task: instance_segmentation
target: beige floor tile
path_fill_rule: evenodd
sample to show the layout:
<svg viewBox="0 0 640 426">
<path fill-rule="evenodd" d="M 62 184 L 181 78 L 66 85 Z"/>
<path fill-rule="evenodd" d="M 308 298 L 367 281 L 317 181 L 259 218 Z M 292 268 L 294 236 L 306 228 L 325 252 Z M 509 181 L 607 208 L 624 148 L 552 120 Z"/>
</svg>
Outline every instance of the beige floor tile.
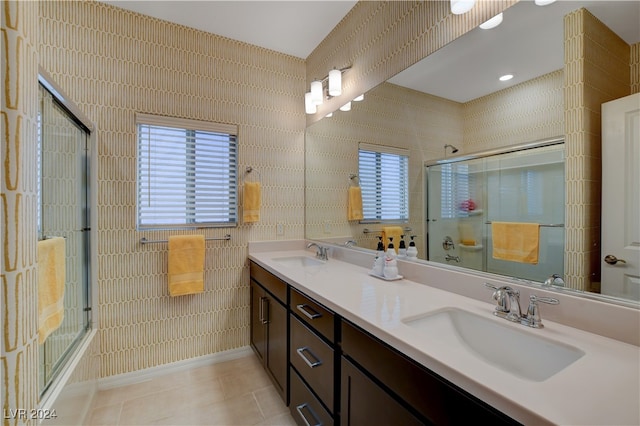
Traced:
<svg viewBox="0 0 640 426">
<path fill-rule="evenodd" d="M 202 426 L 265 425 L 295 425 L 284 404 L 255 355 L 225 362 L 161 376 L 148 381 L 99 392 L 87 420 L 87 425 L 177 425 Z"/>
<path fill-rule="evenodd" d="M 288 413 L 288 408 L 285 403 L 275 391 L 273 385 L 253 392 L 254 397 L 264 417 L 269 418 L 284 413 Z"/>
</svg>

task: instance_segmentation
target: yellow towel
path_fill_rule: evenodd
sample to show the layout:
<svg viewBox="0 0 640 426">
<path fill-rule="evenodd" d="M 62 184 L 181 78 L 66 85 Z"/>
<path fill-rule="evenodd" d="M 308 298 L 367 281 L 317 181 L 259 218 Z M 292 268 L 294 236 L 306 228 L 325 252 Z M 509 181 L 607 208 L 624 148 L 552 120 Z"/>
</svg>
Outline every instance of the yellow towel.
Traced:
<svg viewBox="0 0 640 426">
<path fill-rule="evenodd" d="M 171 296 L 177 296 L 200 293 L 204 292 L 204 269 L 205 247 L 205 240 L 203 235 L 184 235 L 169 237 L 168 270 L 168 275 L 169 291 Z"/>
<path fill-rule="evenodd" d="M 533 223 L 497 222 L 492 222 L 493 254 L 493 259 L 498 259 L 524 263 L 534 264 L 538 264 L 539 240 L 539 224 Z"/>
<path fill-rule="evenodd" d="M 382 228 L 382 239 L 384 243 L 385 251 L 389 244 L 389 237 L 393 238 L 393 242 L 394 248 L 397 254 L 399 248 L 400 236 L 404 234 L 403 228 L 399 226 L 387 226 Z"/>
<path fill-rule="evenodd" d="M 64 296 L 66 276 L 66 269 L 65 239 L 61 237 L 57 237 L 38 241 L 37 246 L 38 299 L 38 331 L 39 343 L 43 344 L 48 336 L 60 326 L 64 318 Z"/>
<path fill-rule="evenodd" d="M 261 186 L 259 182 L 245 182 L 243 194 L 243 220 L 245 223 L 252 222 L 258 222 L 260 218 L 261 196 Z"/>
<path fill-rule="evenodd" d="M 363 218 L 362 198 L 361 187 L 357 186 L 350 186 L 348 193 L 348 220 L 362 220 Z"/>
</svg>

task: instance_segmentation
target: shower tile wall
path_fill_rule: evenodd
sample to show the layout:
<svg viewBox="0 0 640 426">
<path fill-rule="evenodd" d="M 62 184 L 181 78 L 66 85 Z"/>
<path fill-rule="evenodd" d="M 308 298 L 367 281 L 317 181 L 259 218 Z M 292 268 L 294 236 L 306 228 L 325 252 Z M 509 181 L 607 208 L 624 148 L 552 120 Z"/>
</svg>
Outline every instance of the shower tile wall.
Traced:
<svg viewBox="0 0 640 426">
<path fill-rule="evenodd" d="M 9 408 L 36 409 L 38 402 L 38 358 L 36 256 L 37 230 L 37 170 L 33 166 L 37 160 L 38 63 L 37 59 L 38 33 L 37 29 L 38 9 L 36 2 L 3 1 L 1 6 L 3 91 L 1 103 L 2 137 L 2 172 L 0 217 L 2 265 L 1 292 L 3 336 L 0 379 L 4 413 L 6 418 Z M 29 419 L 13 418 L 11 424 L 29 423 Z M 9 419 L 5 418 L 2 423 L 9 424 Z"/>
</svg>

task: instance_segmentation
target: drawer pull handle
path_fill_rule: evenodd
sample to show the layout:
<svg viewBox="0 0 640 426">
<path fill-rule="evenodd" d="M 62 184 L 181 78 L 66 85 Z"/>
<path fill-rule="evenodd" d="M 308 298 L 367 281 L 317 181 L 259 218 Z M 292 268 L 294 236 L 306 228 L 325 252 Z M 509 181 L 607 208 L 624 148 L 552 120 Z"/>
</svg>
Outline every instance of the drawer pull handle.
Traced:
<svg viewBox="0 0 640 426">
<path fill-rule="evenodd" d="M 296 410 L 307 426 L 322 426 L 322 423 L 318 420 L 316 415 L 309 405 L 307 403 L 303 403 L 303 404 L 296 406 Z M 306 408 L 309 412 L 309 413 L 313 419 L 313 422 L 309 422 L 303 411 Z"/>
<path fill-rule="evenodd" d="M 267 297 L 261 297 L 260 300 L 260 319 L 263 325 L 264 324 L 268 324 L 269 322 L 269 301 Z M 266 311 L 265 308 L 265 302 L 267 302 L 266 305 Z"/>
<path fill-rule="evenodd" d="M 300 304 L 295 307 L 311 320 L 321 317 L 322 315 L 314 310 L 309 306 L 305 304 Z"/>
<path fill-rule="evenodd" d="M 307 346 L 296 349 L 296 351 L 298 354 L 305 362 L 310 368 L 314 368 L 319 366 L 322 365 L 322 362 Z M 314 359 L 314 361 L 313 362 L 308 359 L 304 354 L 305 351 L 309 353 Z"/>
</svg>

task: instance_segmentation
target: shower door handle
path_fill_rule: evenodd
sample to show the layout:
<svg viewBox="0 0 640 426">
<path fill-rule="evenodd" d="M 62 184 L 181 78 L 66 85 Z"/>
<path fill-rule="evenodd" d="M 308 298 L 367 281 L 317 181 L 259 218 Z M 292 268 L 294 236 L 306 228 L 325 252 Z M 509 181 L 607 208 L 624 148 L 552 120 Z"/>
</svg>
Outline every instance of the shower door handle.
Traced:
<svg viewBox="0 0 640 426">
<path fill-rule="evenodd" d="M 605 262 L 610 265 L 615 265 L 619 262 L 624 263 L 626 263 L 626 261 L 622 259 L 618 259 L 616 256 L 612 255 L 606 255 L 604 259 Z"/>
</svg>

